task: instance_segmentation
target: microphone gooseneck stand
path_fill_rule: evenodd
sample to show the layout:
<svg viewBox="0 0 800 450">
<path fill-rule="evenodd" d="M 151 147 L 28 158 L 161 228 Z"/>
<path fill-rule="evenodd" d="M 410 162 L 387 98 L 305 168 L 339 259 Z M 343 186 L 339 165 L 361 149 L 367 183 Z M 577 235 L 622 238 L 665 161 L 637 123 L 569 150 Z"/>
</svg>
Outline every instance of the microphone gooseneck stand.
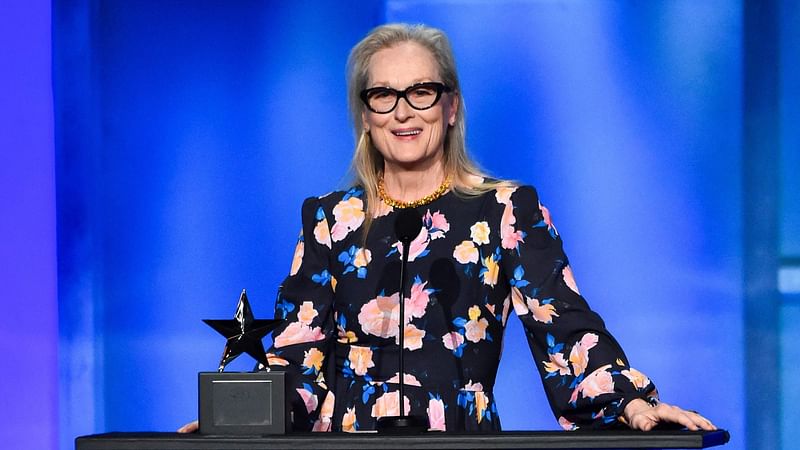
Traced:
<svg viewBox="0 0 800 450">
<path fill-rule="evenodd" d="M 377 430 L 382 433 L 392 433 L 396 434 L 425 432 L 429 427 L 428 417 L 415 415 L 406 415 L 404 408 L 404 374 L 404 343 L 405 315 L 404 306 L 406 287 L 406 279 L 408 256 L 411 242 L 419 233 L 422 227 L 422 217 L 415 208 L 406 208 L 400 210 L 395 221 L 395 232 L 403 247 L 400 272 L 399 307 L 399 404 L 400 416 L 381 416 L 377 422 Z"/>
</svg>

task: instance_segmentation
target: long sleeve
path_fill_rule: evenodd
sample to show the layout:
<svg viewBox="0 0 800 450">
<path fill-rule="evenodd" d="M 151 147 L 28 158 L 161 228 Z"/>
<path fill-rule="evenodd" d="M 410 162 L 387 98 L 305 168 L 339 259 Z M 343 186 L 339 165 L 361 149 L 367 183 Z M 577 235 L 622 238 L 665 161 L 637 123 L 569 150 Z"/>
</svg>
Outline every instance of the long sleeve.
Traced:
<svg viewBox="0 0 800 450">
<path fill-rule="evenodd" d="M 295 250 L 290 273 L 281 286 L 276 304 L 275 318 L 286 319 L 273 333 L 273 344 L 267 353 L 270 369 L 286 371 L 287 403 L 290 411 L 293 429 L 300 431 L 329 431 L 334 399 L 325 382 L 323 365 L 335 329 L 333 319 L 333 298 L 336 281 L 330 273 L 330 232 L 323 208 L 317 198 L 308 198 L 302 205 L 302 230 Z"/>
<path fill-rule="evenodd" d="M 620 346 L 606 328 L 601 318 L 591 310 L 577 288 L 568 259 L 564 253 L 560 236 L 550 219 L 548 210 L 539 203 L 538 195 L 531 186 L 498 190 L 498 201 L 504 208 L 501 224 L 501 247 L 497 256 L 502 270 L 511 286 L 511 294 L 514 310 L 523 323 L 529 345 L 541 376 L 551 407 L 561 426 L 566 429 L 610 427 L 616 424 L 626 404 L 633 399 L 657 395 L 653 384 L 648 377 L 630 366 Z"/>
</svg>

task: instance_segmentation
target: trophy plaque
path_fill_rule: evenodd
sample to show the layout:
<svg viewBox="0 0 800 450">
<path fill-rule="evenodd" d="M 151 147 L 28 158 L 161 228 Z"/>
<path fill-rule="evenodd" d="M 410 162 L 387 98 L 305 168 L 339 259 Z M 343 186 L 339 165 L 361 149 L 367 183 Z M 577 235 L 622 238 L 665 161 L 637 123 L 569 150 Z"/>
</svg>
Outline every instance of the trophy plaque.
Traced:
<svg viewBox="0 0 800 450">
<path fill-rule="evenodd" d="M 202 372 L 198 374 L 199 414 L 199 433 L 209 435 L 252 435 L 285 434 L 288 423 L 285 404 L 285 388 L 284 373 L 267 371 L 251 372 L 224 372 L 225 366 L 241 354 L 246 353 L 255 359 L 262 367 L 269 367 L 262 341 L 263 337 L 280 324 L 281 320 L 267 320 L 254 318 L 245 290 L 242 290 L 233 319 L 223 320 L 203 320 L 210 326 L 224 336 L 227 340 L 217 372 Z"/>
</svg>

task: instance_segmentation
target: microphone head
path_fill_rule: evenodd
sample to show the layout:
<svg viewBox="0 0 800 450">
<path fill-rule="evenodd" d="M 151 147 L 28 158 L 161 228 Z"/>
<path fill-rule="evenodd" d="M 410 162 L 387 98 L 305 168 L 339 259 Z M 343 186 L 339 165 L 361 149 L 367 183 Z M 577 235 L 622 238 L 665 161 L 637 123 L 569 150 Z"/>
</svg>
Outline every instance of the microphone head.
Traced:
<svg viewBox="0 0 800 450">
<path fill-rule="evenodd" d="M 395 234 L 400 241 L 407 244 L 418 235 L 423 225 L 422 222 L 422 217 L 416 208 L 404 208 L 399 211 L 395 221 Z"/>
</svg>

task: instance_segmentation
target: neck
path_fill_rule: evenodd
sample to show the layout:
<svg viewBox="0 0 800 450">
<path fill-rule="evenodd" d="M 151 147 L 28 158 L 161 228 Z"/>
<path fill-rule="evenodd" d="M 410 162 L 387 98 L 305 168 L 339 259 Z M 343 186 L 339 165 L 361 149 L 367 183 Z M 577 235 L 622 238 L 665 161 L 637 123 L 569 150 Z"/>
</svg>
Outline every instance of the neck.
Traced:
<svg viewBox="0 0 800 450">
<path fill-rule="evenodd" d="M 397 200 L 404 201 L 414 201 L 426 196 L 437 190 L 444 181 L 445 175 L 442 160 L 438 160 L 428 167 L 411 169 L 393 164 L 385 163 L 383 176 L 384 182 L 384 186 L 388 195 Z"/>
</svg>

